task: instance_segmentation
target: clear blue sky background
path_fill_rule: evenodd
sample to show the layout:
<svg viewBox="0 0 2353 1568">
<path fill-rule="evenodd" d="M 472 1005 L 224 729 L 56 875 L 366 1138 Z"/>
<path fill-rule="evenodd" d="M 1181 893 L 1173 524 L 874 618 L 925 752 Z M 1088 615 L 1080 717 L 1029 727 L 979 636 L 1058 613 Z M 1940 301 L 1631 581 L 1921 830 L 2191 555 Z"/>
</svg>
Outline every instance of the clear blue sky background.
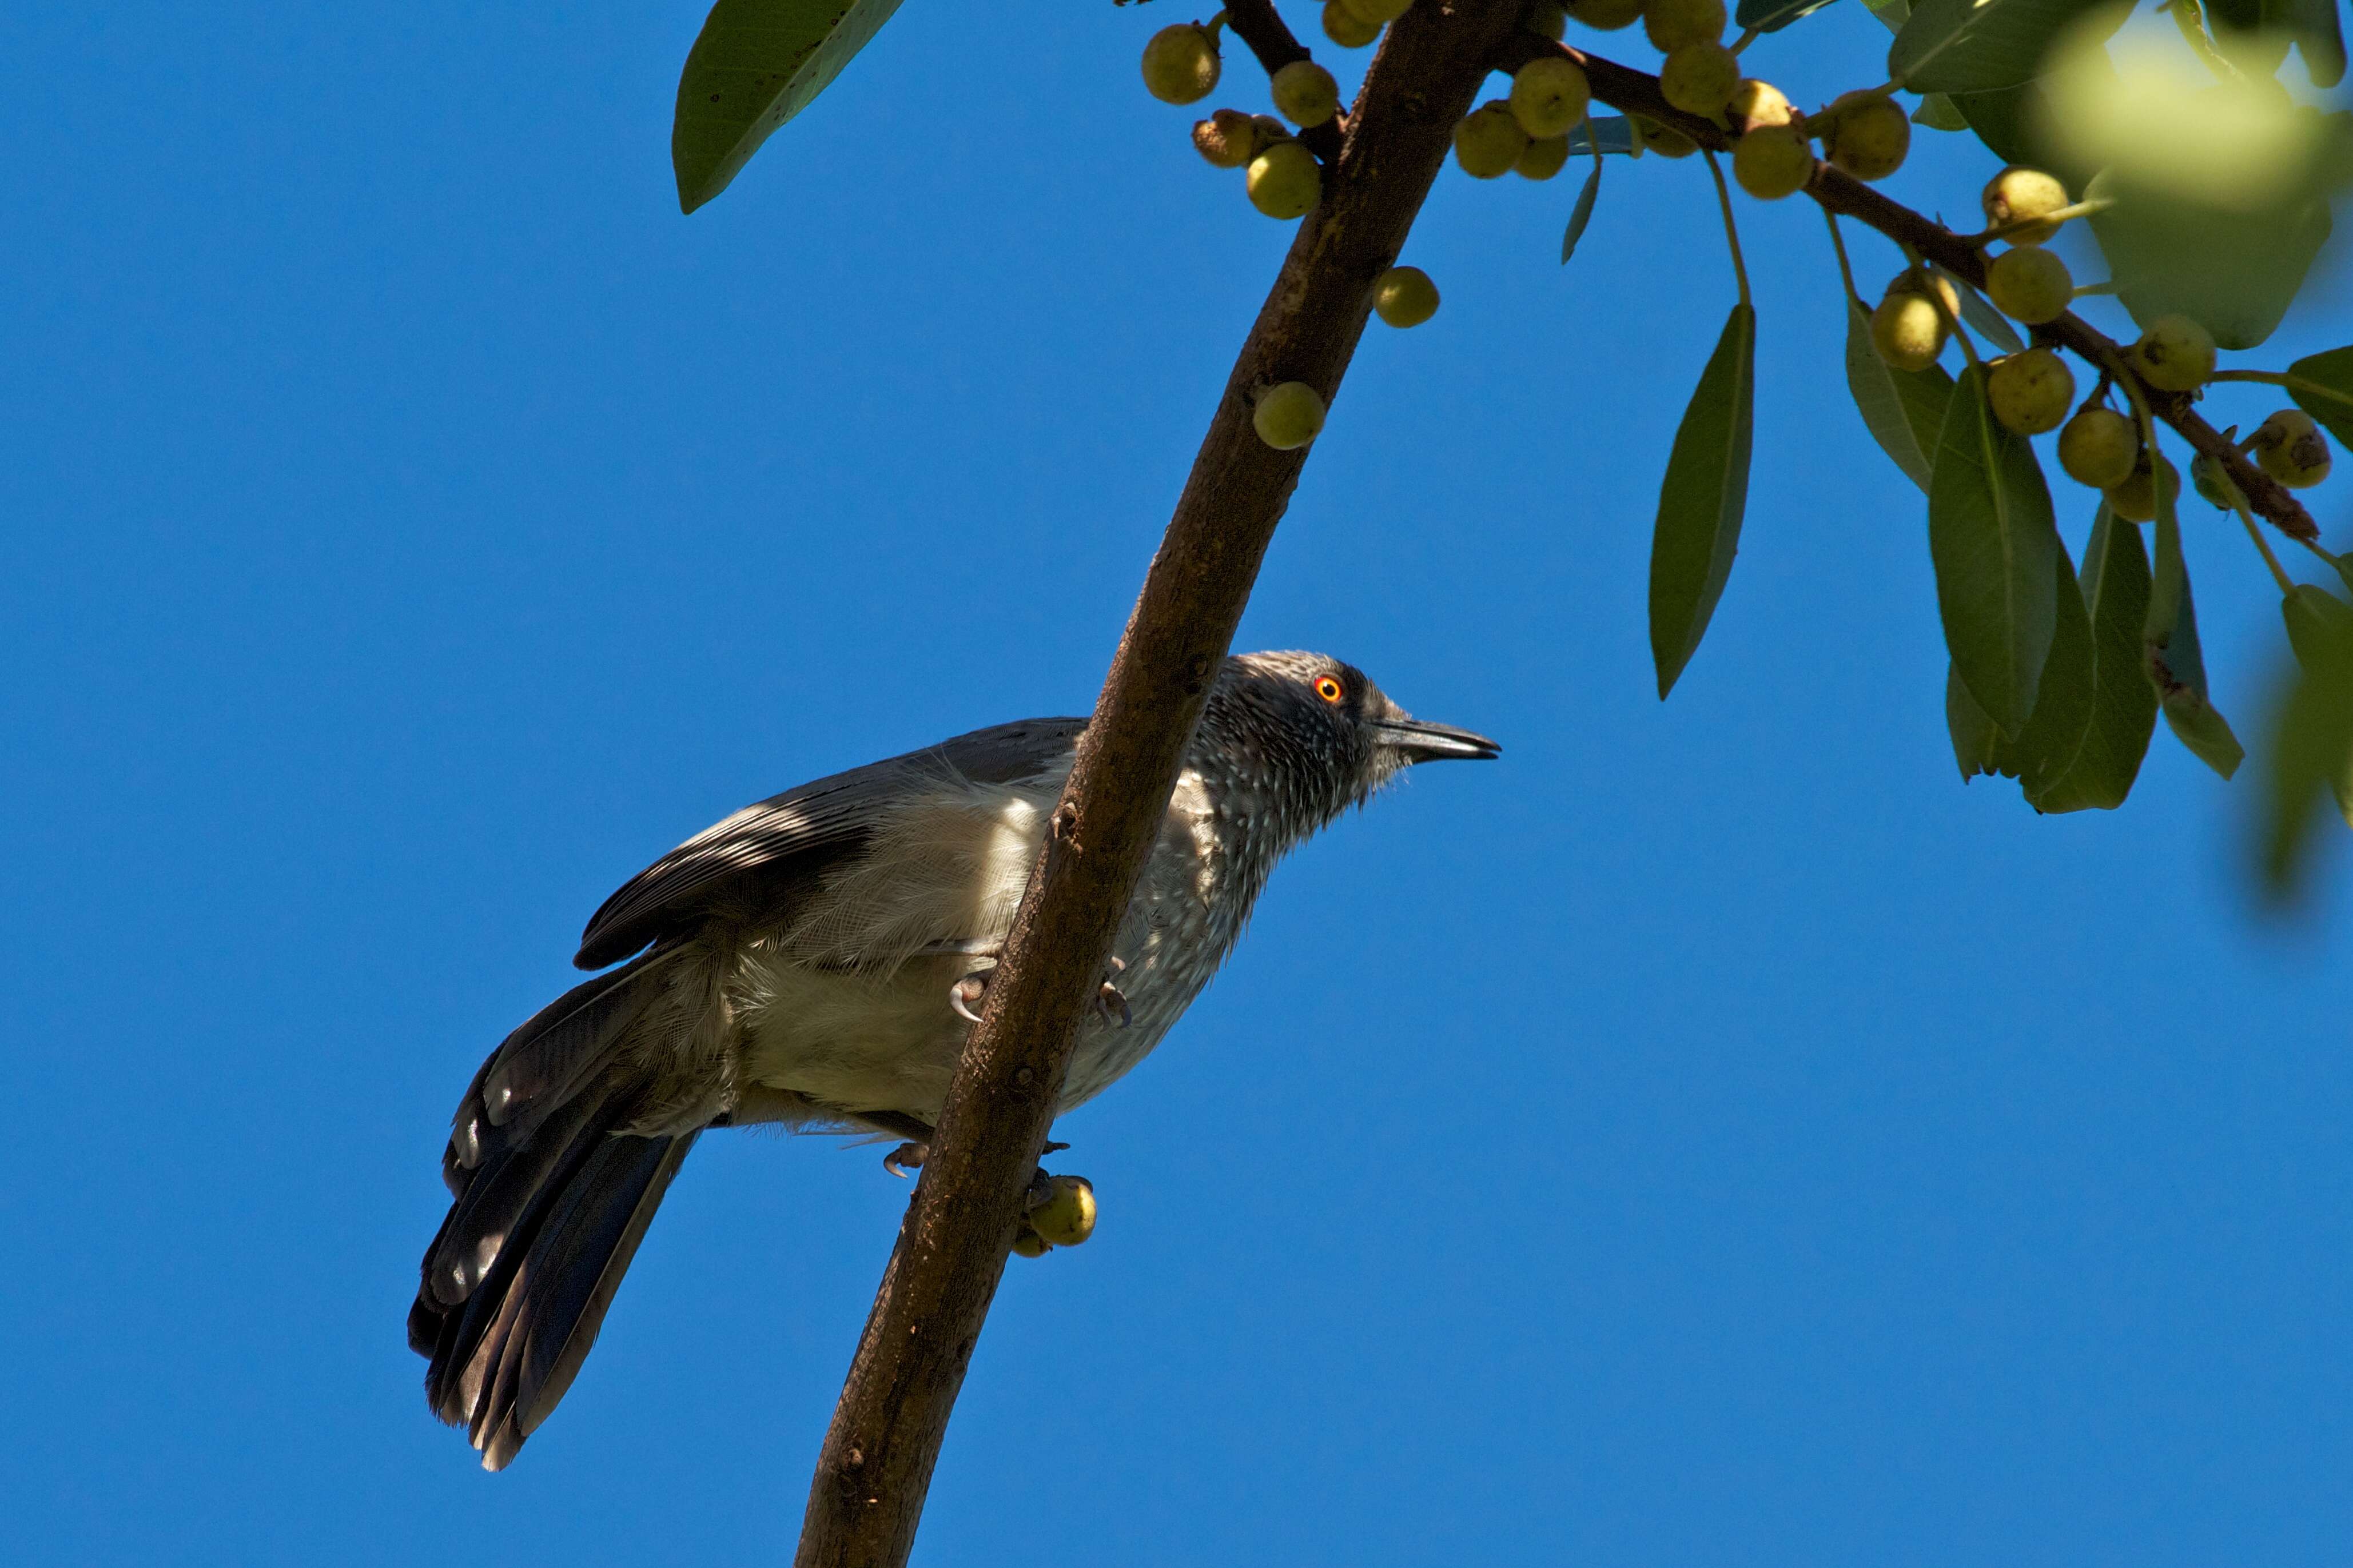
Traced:
<svg viewBox="0 0 2353 1568">
<path fill-rule="evenodd" d="M 427 1414 L 401 1321 L 444 1197 L 436 1165 L 449 1110 L 481 1053 L 559 986 L 583 918 L 639 865 L 748 798 L 987 721 L 1086 708 L 1240 337 L 1288 240 L 1138 88 L 1134 58 L 1168 5 L 987 10 L 913 0 L 841 82 L 702 214 L 675 212 L 667 136 L 696 6 L 18 6 L 0 22 L 0 665 L 5 1168 L 0 1174 L 0 1557 L 69 1563 L 779 1561 L 905 1194 L 868 1147 L 714 1135 L 686 1167 L 562 1413 L 499 1478 Z M 1369 333 L 1267 563 L 1241 643 L 1340 652 L 1417 710 L 1503 738 L 1500 765 L 1430 770 L 1283 868 L 1230 971 L 1148 1065 L 1061 1128 L 1105 1209 L 1092 1246 L 1010 1268 L 937 1472 L 922 1563 L 2322 1563 L 2353 1541 L 2353 1098 L 2343 888 L 2301 927 L 2259 920 L 2242 880 L 2244 801 L 2161 735 L 2126 811 L 2038 820 L 2005 784 L 1955 776 L 1920 496 L 1870 446 L 1841 389 L 1836 279 L 1811 205 L 1742 206 L 1764 334 L 1755 480 L 1743 554 L 1711 637 L 1669 705 L 1652 695 L 1643 608 L 1651 506 L 1670 435 L 1733 294 L 1700 164 L 1614 162 L 1584 253 L 1555 262 L 1574 185 L 1441 178 L 1409 253 L 1446 291 L 1430 326 Z M 2242 536 L 2195 507 L 2188 541 L 2221 700 L 2249 731 L 2278 648 L 2276 598 Z M 1748 57 L 1807 100 L 1880 79 L 1883 34 L 1843 5 Z M 1896 194 L 1966 220 L 1991 162 L 1969 142 L 1926 135 Z M 2353 339 L 2340 289 L 2305 306 L 2259 364 Z M 2334 542 L 2349 543 L 2344 479 L 2314 498 Z M 1237 55 L 1219 100 L 1264 103 Z M 1868 284 L 1896 258 L 1858 235 Z M 2093 509 L 2062 483 L 2071 542 Z"/>
</svg>

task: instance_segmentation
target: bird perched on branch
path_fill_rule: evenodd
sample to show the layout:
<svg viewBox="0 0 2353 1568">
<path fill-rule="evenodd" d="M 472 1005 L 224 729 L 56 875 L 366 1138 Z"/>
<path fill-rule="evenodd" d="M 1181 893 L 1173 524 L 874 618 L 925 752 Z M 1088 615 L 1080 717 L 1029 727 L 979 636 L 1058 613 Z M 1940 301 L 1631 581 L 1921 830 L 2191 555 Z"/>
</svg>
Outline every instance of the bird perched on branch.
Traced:
<svg viewBox="0 0 2353 1568">
<path fill-rule="evenodd" d="M 452 1205 L 427 1254 L 408 1330 L 436 1415 L 467 1428 L 488 1469 L 506 1465 L 569 1386 L 667 1185 L 702 1130 L 758 1123 L 900 1136 L 894 1163 L 919 1163 L 1087 722 L 1064 717 L 1005 724 L 799 786 L 735 814 L 667 855 L 617 891 L 591 919 L 574 963 L 586 970 L 621 965 L 571 990 L 519 1027 L 481 1065 L 457 1111 L 442 1165 Z M 1470 731 L 1412 720 L 1353 667 L 1315 654 L 1278 651 L 1229 658 L 1213 685 L 1159 833 L 1117 937 L 1095 1015 L 1082 1026 L 1059 1104 L 1064 1110 L 1093 1097 L 1139 1062 L 1199 993 L 1235 942 L 1276 859 L 1416 762 L 1496 757 L 1496 744 Z"/>
</svg>

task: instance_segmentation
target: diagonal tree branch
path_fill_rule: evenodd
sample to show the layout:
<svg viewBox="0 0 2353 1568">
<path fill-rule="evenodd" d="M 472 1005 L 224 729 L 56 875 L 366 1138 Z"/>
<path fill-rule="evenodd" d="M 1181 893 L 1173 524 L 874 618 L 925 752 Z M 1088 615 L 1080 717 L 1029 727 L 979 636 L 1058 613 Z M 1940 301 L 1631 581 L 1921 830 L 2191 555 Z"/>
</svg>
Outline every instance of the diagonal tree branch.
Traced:
<svg viewBox="0 0 2353 1568">
<path fill-rule="evenodd" d="M 2193 449 L 2217 462 L 2248 500 L 2252 509 L 2292 538 L 2316 541 L 2319 531 L 2304 505 L 2196 411 L 2190 395 L 2152 387 L 2131 372 L 2119 344 L 2070 312 L 2033 332 L 2063 344 L 2092 363 L 2134 379 L 2155 414 L 2174 428 Z M 1825 162 L 1819 161 L 1805 191 L 1819 204 L 1911 247 L 1979 289 L 1985 282 L 1985 253 L 1968 238 L 1904 205 Z M 1722 125 L 1676 109 L 1665 101 L 1656 77 L 1524 30 L 1511 37 L 1498 58 L 1498 68 L 1509 71 L 1546 53 L 1575 60 L 1585 71 L 1596 99 L 1623 111 L 1673 127 L 1705 149 L 1727 151 L 1733 139 Z"/>
<path fill-rule="evenodd" d="M 1319 205 L 1306 218 L 1238 359 L 1122 641 L 977 1026 L 965 1053 L 818 1460 L 797 1562 L 803 1568 L 899 1568 L 910 1552 L 935 1458 L 1017 1226 L 1022 1196 L 1044 1144 L 1076 1029 L 1100 984 L 1113 938 L 1166 810 L 1185 748 L 1307 453 L 1270 449 L 1251 428 L 1252 395 L 1265 384 L 1297 379 L 1333 398 L 1364 328 L 1375 279 L 1394 261 L 1450 147 L 1451 132 L 1519 18 L 1522 0 L 1425 0 L 1390 27 L 1368 71 Z"/>
</svg>

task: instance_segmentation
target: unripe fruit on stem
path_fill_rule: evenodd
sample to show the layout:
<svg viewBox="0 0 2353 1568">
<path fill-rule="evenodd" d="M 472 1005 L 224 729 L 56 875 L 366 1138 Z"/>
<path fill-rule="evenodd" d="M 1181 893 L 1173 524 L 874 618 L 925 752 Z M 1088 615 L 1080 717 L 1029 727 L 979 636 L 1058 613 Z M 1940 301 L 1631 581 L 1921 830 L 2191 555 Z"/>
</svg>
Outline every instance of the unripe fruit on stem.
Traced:
<svg viewBox="0 0 2353 1568">
<path fill-rule="evenodd" d="M 2072 373 L 2056 352 L 2045 347 L 2035 347 L 1992 361 L 1987 375 L 1987 395 L 1994 416 L 2005 427 L 2023 436 L 2038 435 L 2059 427 L 2073 400 L 2074 384 Z"/>
<path fill-rule="evenodd" d="M 1751 79 L 1738 81 L 1725 109 L 1735 131 L 1744 132 L 1765 126 L 1797 125 L 1803 129 L 1802 118 L 1781 91 L 1769 83 Z"/>
<path fill-rule="evenodd" d="M 1645 32 L 1653 46 L 1667 55 L 1689 44 L 1719 41 L 1726 25 L 1726 11 L 1722 0 L 1646 0 L 1641 12 Z"/>
<path fill-rule="evenodd" d="M 1514 121 L 1532 141 L 1565 136 L 1586 117 L 1591 91 L 1584 72 L 1575 62 L 1555 54 L 1532 60 L 1514 75 L 1507 103 Z"/>
<path fill-rule="evenodd" d="M 1672 106 L 1695 115 L 1714 116 L 1726 108 L 1740 80 L 1738 59 L 1719 42 L 1709 41 L 1683 46 L 1666 56 L 1659 75 L 1662 94 Z"/>
<path fill-rule="evenodd" d="M 1565 6 L 1551 0 L 1538 0 L 1531 7 L 1525 22 L 1526 28 L 1557 42 L 1565 37 L 1567 16 Z"/>
<path fill-rule="evenodd" d="M 1051 1176 L 1046 1199 L 1027 1213 L 1027 1223 L 1043 1241 L 1050 1246 L 1070 1247 L 1080 1245 L 1091 1237 L 1097 1219 L 1097 1206 L 1091 1184 L 1083 1177 Z"/>
<path fill-rule="evenodd" d="M 1343 0 L 1348 9 L 1361 20 L 1380 26 L 1396 20 L 1410 8 L 1413 0 Z"/>
<path fill-rule="evenodd" d="M 1884 291 L 1885 295 L 1905 292 L 1934 296 L 1942 300 L 1947 323 L 1957 319 L 1960 304 L 1959 293 L 1954 282 L 1941 273 L 1924 268 L 1908 268 L 1890 280 Z"/>
<path fill-rule="evenodd" d="M 1360 47 L 1374 42 L 1380 34 L 1380 24 L 1367 22 L 1356 16 L 1342 0 L 1326 0 L 1323 12 L 1323 27 L 1328 38 L 1342 47 Z"/>
<path fill-rule="evenodd" d="M 1275 108 L 1286 118 L 1302 128 L 1322 124 L 1333 119 L 1339 110 L 1337 83 L 1327 69 L 1311 60 L 1299 60 L 1281 68 L 1270 80 Z"/>
<path fill-rule="evenodd" d="M 1466 173 L 1477 178 L 1496 178 L 1512 169 L 1530 140 L 1503 100 L 1493 100 L 1458 121 L 1452 136 L 1457 161 Z"/>
<path fill-rule="evenodd" d="M 1742 136 L 1733 148 L 1733 168 L 1736 180 L 1748 195 L 1762 200 L 1778 200 L 1803 189 L 1813 171 L 1815 161 L 1807 138 L 1795 126 L 1763 126 Z"/>
<path fill-rule="evenodd" d="M 2012 247 L 1993 258 L 1988 266 L 1987 292 L 1996 307 L 2008 316 L 2029 324 L 2047 323 L 2064 314 L 2072 303 L 2073 288 L 2069 269 L 2059 256 L 2039 246 Z"/>
<path fill-rule="evenodd" d="M 1646 149 L 1665 157 L 1678 159 L 1689 156 L 1697 151 L 1696 143 L 1675 128 L 1636 116 L 1630 116 L 1630 122 Z"/>
<path fill-rule="evenodd" d="M 1618 30 L 1629 26 L 1641 16 L 1643 10 L 1642 0 L 1564 0 L 1564 7 L 1571 17 L 1586 26 L 1603 31 Z"/>
<path fill-rule="evenodd" d="M 2134 468 L 2126 479 L 2105 492 L 2111 510 L 2116 516 L 2137 522 L 2151 522 L 2158 513 L 2158 485 L 2161 484 L 2168 501 L 2179 500 L 2181 478 L 2177 468 L 2159 453 L 2155 458 L 2153 470 L 2150 453 L 2144 448 L 2137 456 Z"/>
<path fill-rule="evenodd" d="M 1417 326 L 1431 318 L 1440 307 L 1440 293 L 1424 270 L 1409 265 L 1389 268 L 1375 283 L 1374 310 L 1383 321 L 1391 327 L 1402 329 Z"/>
<path fill-rule="evenodd" d="M 1048 1243 L 1033 1230 L 1025 1226 L 1018 1230 L 1011 1245 L 1011 1251 L 1023 1258 L 1033 1258 L 1044 1256 L 1050 1248 Z"/>
<path fill-rule="evenodd" d="M 1554 178 L 1565 165 L 1569 154 L 1568 137 L 1563 136 L 1532 140 L 1514 165 L 1514 172 L 1526 178 L 1541 181 Z"/>
<path fill-rule="evenodd" d="M 1908 152 L 1911 122 L 1902 109 L 1883 95 L 1862 94 L 1831 105 L 1830 125 L 1825 134 L 1825 153 L 1832 163 L 1859 180 L 1874 181 L 1885 178 L 1901 167 Z"/>
<path fill-rule="evenodd" d="M 2270 416 L 2254 432 L 2254 456 L 2262 470 L 2289 488 L 2309 488 L 2327 479 L 2334 462 L 2327 440 L 2312 417 L 2299 409 L 2284 409 Z"/>
<path fill-rule="evenodd" d="M 2056 178 L 2042 171 L 2013 165 L 2001 171 L 1983 190 L 1981 201 L 1989 226 L 2000 227 L 2018 221 L 2042 217 L 2071 205 L 2065 189 Z M 2012 245 L 2028 246 L 2041 244 L 2057 231 L 2058 224 L 2036 223 L 2005 236 Z"/>
<path fill-rule="evenodd" d="M 1872 342 L 1883 361 L 1894 368 L 1906 371 L 1923 371 L 1936 362 L 1947 338 L 1946 319 L 1934 301 L 1922 294 L 1901 290 L 1890 292 L 1872 314 Z"/>
<path fill-rule="evenodd" d="M 1252 121 L 1259 129 L 1259 147 L 1261 151 L 1278 142 L 1293 139 L 1292 129 L 1275 115 L 1263 113 L 1251 115 Z"/>
<path fill-rule="evenodd" d="M 1195 147 L 1209 163 L 1218 168 L 1239 168 L 1247 165 L 1261 148 L 1261 137 L 1251 115 L 1229 109 L 1216 110 L 1209 118 L 1197 122 L 1192 132 Z"/>
<path fill-rule="evenodd" d="M 2061 429 L 2057 452 L 2063 470 L 2081 484 L 2105 490 L 2123 483 L 2133 472 L 2140 449 L 2138 428 L 2132 420 L 2111 409 L 2094 406 L 2079 412 Z"/>
<path fill-rule="evenodd" d="M 2214 374 L 2217 347 L 2210 332 L 2198 322 L 2184 315 L 2168 314 L 2153 321 L 2127 354 L 2136 371 L 2151 385 L 2166 391 L 2189 392 L 2204 384 Z"/>
<path fill-rule="evenodd" d="M 1248 198 L 1263 215 L 1279 219 L 1297 219 L 1313 208 L 1321 195 L 1321 169 L 1313 154 L 1296 141 L 1283 141 L 1263 149 L 1250 163 L 1247 177 Z"/>
<path fill-rule="evenodd" d="M 1325 406 L 1320 395 L 1306 384 L 1293 381 L 1271 386 L 1260 395 L 1252 412 L 1253 428 L 1268 446 L 1278 450 L 1293 450 L 1309 444 L 1320 431 L 1325 419 Z"/>
<path fill-rule="evenodd" d="M 1206 29 L 1194 22 L 1168 26 L 1153 35 L 1142 55 L 1142 71 L 1148 92 L 1164 102 L 1182 104 L 1197 101 L 1212 90 L 1219 79 L 1220 64 L 1216 44 Z"/>
</svg>

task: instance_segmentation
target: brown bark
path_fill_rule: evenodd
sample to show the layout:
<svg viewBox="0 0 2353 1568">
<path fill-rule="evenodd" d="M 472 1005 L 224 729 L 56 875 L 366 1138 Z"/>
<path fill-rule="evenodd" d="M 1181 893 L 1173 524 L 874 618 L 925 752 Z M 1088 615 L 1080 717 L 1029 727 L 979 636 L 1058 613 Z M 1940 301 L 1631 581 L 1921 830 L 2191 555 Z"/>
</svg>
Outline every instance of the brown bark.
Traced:
<svg viewBox="0 0 2353 1568">
<path fill-rule="evenodd" d="M 1307 453 L 1269 449 L 1251 428 L 1252 395 L 1272 383 L 1303 381 L 1332 400 L 1367 318 L 1373 282 L 1395 259 L 1451 145 L 1451 133 L 1515 24 L 1521 0 L 1425 0 L 1389 29 L 1371 66 L 1318 206 L 1304 221 L 1238 359 L 1124 634 L 978 1024 L 966 1048 L 818 1464 L 797 1563 L 807 1568 L 896 1568 L 907 1559 L 949 1415 L 1007 1257 L 1025 1190 L 1045 1142 L 1075 1031 L 1103 980 L 1113 938 L 1169 799 L 1185 748 Z"/>
</svg>

